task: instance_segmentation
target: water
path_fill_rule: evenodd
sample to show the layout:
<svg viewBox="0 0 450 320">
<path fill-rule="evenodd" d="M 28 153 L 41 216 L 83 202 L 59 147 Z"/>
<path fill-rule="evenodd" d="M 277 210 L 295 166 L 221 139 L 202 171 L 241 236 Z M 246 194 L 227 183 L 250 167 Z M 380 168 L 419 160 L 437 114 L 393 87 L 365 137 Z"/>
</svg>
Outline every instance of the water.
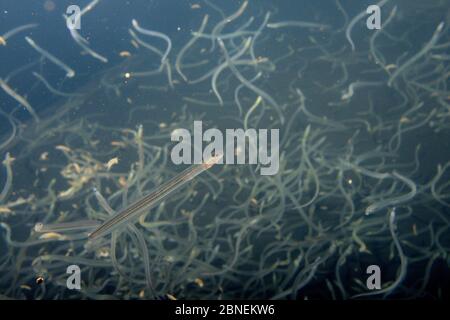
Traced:
<svg viewBox="0 0 450 320">
<path fill-rule="evenodd" d="M 35 1 L 19 6 L 16 1 L 3 0 L 1 16 L 0 75 L 4 85 L 0 93 L 0 253 L 0 297 L 18 299 L 111 299 L 447 299 L 449 292 L 449 138 L 448 41 L 450 13 L 447 1 L 381 1 L 381 30 L 369 30 L 366 25 L 367 15 L 352 23 L 373 1 L 264 1 L 254 2 L 232 1 L 97 1 L 81 18 L 80 35 L 85 48 L 75 42 L 63 16 L 71 1 Z M 245 163 L 215 164 L 171 193 L 164 190 L 164 199 L 156 197 L 164 186 L 174 188 L 180 184 L 164 184 L 192 164 L 175 164 L 176 143 L 170 136 L 184 131 L 194 136 L 194 121 L 202 121 L 203 132 L 211 128 L 215 138 L 194 147 L 203 150 L 212 141 L 226 148 L 226 129 L 279 130 L 279 141 L 269 137 L 267 147 L 280 168 L 274 175 L 262 175 L 261 152 L 256 164 L 251 164 L 251 143 L 230 151 L 243 154 Z M 111 217 L 144 198 L 146 208 L 108 235 L 89 241 L 89 234 Z M 25 37 L 75 71 L 74 77 L 66 77 L 65 69 L 30 46 Z M 143 29 L 159 32 L 159 36 L 144 35 L 131 25 L 134 18 Z M 7 37 L 8 31 L 29 24 L 36 24 Z M 38 115 L 38 123 L 24 106 L 24 99 Z M 258 134 L 253 152 L 265 150 Z M 68 270 L 77 270 L 69 280 Z M 82 11 L 90 2 L 79 4 Z M 39 233 L 38 222 L 45 226 Z"/>
</svg>

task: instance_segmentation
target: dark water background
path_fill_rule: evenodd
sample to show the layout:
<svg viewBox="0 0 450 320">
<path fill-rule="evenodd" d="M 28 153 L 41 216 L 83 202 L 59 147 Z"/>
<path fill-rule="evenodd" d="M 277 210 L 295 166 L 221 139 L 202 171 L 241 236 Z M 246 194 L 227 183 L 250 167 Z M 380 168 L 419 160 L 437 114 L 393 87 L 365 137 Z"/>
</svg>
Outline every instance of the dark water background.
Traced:
<svg viewBox="0 0 450 320">
<path fill-rule="evenodd" d="M 74 79 L 65 79 L 63 71 L 49 61 L 43 61 L 43 74 L 50 83 L 66 92 L 75 92 L 82 89 L 95 91 L 100 76 L 124 60 L 118 53 L 125 50 L 132 51 L 128 30 L 131 26 L 131 20 L 136 19 L 142 26 L 165 33 L 171 38 L 176 53 L 191 37 L 190 31 L 197 30 L 202 17 L 207 13 L 218 20 L 217 14 L 201 1 L 157 0 L 102 1 L 82 18 L 81 35 L 89 40 L 91 48 L 108 58 L 110 63 L 104 64 L 87 55 L 80 55 L 81 48 L 75 45 L 66 27 L 62 15 L 68 5 L 77 4 L 84 7 L 89 1 L 54 1 L 54 10 L 45 9 L 45 1 L 2 0 L 0 6 L 0 33 L 26 23 L 38 23 L 39 27 L 12 37 L 6 47 L 0 47 L 0 77 L 4 77 L 15 69 L 37 60 L 40 56 L 23 39 L 28 34 L 38 44 L 71 66 L 78 73 Z M 450 158 L 450 141 L 448 131 L 435 132 L 427 128 L 404 137 L 397 161 L 401 163 L 411 161 L 414 157 L 414 146 L 420 143 L 422 147 L 420 171 L 415 178 L 415 183 L 426 183 L 435 173 L 437 165 L 447 162 Z M 336 28 L 342 27 L 343 21 L 336 8 L 335 1 L 264 1 L 252 2 L 249 10 L 256 16 L 260 17 L 264 7 L 270 5 L 279 9 L 273 21 L 298 20 L 328 24 Z M 436 7 L 430 19 L 437 22 L 418 27 L 415 19 L 424 19 L 421 9 L 422 1 L 394 1 L 401 10 L 395 22 L 405 30 L 397 30 L 399 35 L 410 32 L 408 52 L 409 56 L 421 49 L 428 40 L 438 22 L 448 20 L 449 6 Z M 328 102 L 340 99 L 335 93 L 328 93 L 316 86 L 315 82 L 333 85 L 336 75 L 324 64 L 302 75 L 303 90 L 309 93 L 307 100 L 310 109 L 317 114 L 334 116 L 336 112 L 328 106 Z M 53 95 L 27 71 L 12 79 L 13 87 L 28 97 L 38 114 L 53 113 L 66 99 Z M 134 104 L 149 103 L 157 106 L 149 116 L 161 122 L 170 122 L 169 114 L 179 105 L 179 98 L 201 87 L 193 88 L 180 86 L 172 95 L 156 94 L 144 97 L 134 96 Z M 450 278 L 448 259 L 437 259 L 432 269 L 430 279 L 425 290 L 425 298 L 436 295 L 437 290 L 441 290 L 441 298 L 449 298 Z M 268 75 L 265 80 L 276 101 L 284 102 L 282 95 L 292 78 L 297 77 L 302 61 L 292 61 L 282 66 L 286 72 Z M 139 124 L 139 118 L 127 123 L 114 109 L 122 107 L 123 100 L 117 100 L 117 105 L 113 105 L 114 99 L 104 100 L 99 97 L 90 107 L 91 113 L 111 111 L 108 121 L 120 127 L 125 126 L 133 127 Z M 394 106 L 399 104 L 397 98 L 380 89 L 373 98 L 377 113 L 384 115 Z M 285 32 L 294 39 L 292 45 L 301 47 L 308 42 L 308 29 L 290 28 Z M 373 1 L 340 1 L 351 19 Z M 426 261 L 408 269 L 408 277 L 404 287 L 414 287 L 426 267 Z M 365 276 L 363 265 L 358 257 L 351 257 L 347 266 L 360 266 L 359 271 L 347 270 L 343 272 L 344 282 L 350 282 L 355 275 Z M 264 42 L 258 48 L 258 55 L 275 56 L 287 49 L 274 43 Z M 323 298 L 327 289 L 323 281 L 313 281 L 306 287 L 310 297 Z M 226 117 L 228 110 L 208 111 L 208 118 L 217 120 L 216 125 L 227 127 Z M 0 108 L 8 113 L 17 106 L 16 102 L 0 91 Z M 15 172 L 17 184 L 26 184 L 28 175 L 35 169 L 23 166 Z M 224 0 L 214 2 L 227 13 L 234 12 L 241 2 Z M 363 38 L 370 36 L 371 31 L 364 28 L 355 28 L 353 36 L 357 50 Z M 405 52 L 405 47 L 390 46 L 384 53 L 391 60 Z M 385 143 L 389 137 L 379 136 L 367 140 L 367 150 L 371 150 L 381 143 Z M 10 132 L 10 126 L 4 117 L 0 117 L 0 138 Z M 26 240 L 28 227 L 14 234 L 14 239 Z M 397 270 L 396 266 L 386 265 L 388 278 L 393 279 Z M 356 81 L 360 76 L 360 70 L 349 70 L 349 80 Z M 25 109 L 15 115 L 25 123 L 30 116 Z M 290 130 L 302 132 L 308 123 L 298 123 Z M 157 66 L 158 60 L 153 56 L 142 65 Z M 83 111 L 73 110 L 73 117 L 84 117 L 85 107 Z M 340 111 L 339 118 L 353 117 L 353 108 L 348 114 Z M 366 103 L 367 95 L 355 96 L 354 100 Z M 337 134 L 330 143 L 342 144 L 342 139 Z M 442 214 L 448 217 L 450 210 L 439 205 L 438 210 L 442 210 Z M 315 59 L 314 54 L 305 52 L 304 59 Z M 427 213 L 419 210 L 418 216 L 426 221 Z M 405 220 L 399 230 L 412 227 Z M 201 4 L 201 9 L 192 10 L 191 6 L 196 3 Z M 0 186 L 5 179 L 3 170 L 0 174 Z M 205 91 L 209 90 L 209 82 L 202 85 Z M 342 45 L 348 45 L 342 37 Z M 441 6 L 443 1 L 434 1 Z M 370 80 L 379 81 L 376 76 Z M 383 251 L 385 243 L 378 250 Z M 220 207 L 227 204 L 218 202 Z M 375 257 L 377 248 L 373 246 Z"/>
</svg>

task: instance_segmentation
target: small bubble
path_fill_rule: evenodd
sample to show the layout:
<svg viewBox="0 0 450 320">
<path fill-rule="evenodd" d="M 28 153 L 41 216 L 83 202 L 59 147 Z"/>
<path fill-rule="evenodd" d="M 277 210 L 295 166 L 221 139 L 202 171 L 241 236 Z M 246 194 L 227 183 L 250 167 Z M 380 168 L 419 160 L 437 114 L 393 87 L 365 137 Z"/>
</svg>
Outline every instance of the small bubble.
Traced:
<svg viewBox="0 0 450 320">
<path fill-rule="evenodd" d="M 39 275 L 36 279 L 36 284 L 40 285 L 40 284 L 44 283 L 44 277 L 40 276 Z"/>
<path fill-rule="evenodd" d="M 56 6 L 55 2 L 50 0 L 48 0 L 44 2 L 44 9 L 49 12 L 55 10 Z"/>
</svg>

